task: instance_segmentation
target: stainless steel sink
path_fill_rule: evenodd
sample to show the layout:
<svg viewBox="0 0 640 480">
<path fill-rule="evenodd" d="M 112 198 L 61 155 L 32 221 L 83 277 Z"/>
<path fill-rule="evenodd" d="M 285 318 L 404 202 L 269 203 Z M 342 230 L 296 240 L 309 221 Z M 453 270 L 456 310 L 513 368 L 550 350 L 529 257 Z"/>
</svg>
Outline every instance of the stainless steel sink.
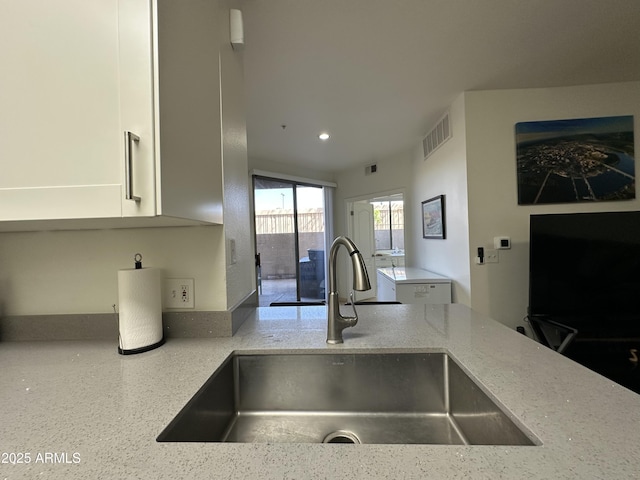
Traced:
<svg viewBox="0 0 640 480">
<path fill-rule="evenodd" d="M 159 442 L 365 443 L 374 444 L 462 444 L 485 445 L 535 445 L 540 443 L 532 434 L 514 422 L 496 400 L 490 399 L 447 353 L 406 353 L 308 354 L 301 351 L 283 354 L 231 354 L 157 438 Z"/>
</svg>

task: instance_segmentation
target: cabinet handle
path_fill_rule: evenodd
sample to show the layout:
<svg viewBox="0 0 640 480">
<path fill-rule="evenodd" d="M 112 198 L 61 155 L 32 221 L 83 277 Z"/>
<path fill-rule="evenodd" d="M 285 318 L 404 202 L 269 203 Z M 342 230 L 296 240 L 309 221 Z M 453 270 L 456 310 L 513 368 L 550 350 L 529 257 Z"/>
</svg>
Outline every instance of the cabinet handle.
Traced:
<svg viewBox="0 0 640 480">
<path fill-rule="evenodd" d="M 129 131 L 125 131 L 125 199 L 138 202 L 142 199 L 138 196 L 135 196 L 133 190 L 133 142 L 139 143 L 140 137 Z"/>
</svg>

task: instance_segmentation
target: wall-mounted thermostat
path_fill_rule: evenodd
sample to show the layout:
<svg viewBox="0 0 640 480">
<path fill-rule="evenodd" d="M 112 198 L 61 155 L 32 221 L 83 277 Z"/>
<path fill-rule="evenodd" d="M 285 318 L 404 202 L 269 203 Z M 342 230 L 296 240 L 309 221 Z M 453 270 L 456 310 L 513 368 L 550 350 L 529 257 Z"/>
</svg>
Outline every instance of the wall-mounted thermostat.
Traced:
<svg viewBox="0 0 640 480">
<path fill-rule="evenodd" d="M 494 248 L 497 249 L 510 249 L 511 247 L 510 237 L 494 237 Z"/>
</svg>

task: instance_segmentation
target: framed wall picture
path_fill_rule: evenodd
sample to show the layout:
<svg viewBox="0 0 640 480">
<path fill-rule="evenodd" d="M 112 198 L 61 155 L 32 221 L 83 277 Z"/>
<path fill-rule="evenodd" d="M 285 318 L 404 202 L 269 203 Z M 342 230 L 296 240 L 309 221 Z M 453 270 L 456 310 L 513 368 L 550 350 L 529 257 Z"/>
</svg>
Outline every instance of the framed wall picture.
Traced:
<svg viewBox="0 0 640 480">
<path fill-rule="evenodd" d="M 518 180 L 518 205 L 630 200 L 635 198 L 634 118 L 628 115 L 622 116 L 524 122 L 516 123 L 517 176 Z"/>
<path fill-rule="evenodd" d="M 423 239 L 446 239 L 445 218 L 445 195 L 440 195 L 422 202 Z"/>
</svg>

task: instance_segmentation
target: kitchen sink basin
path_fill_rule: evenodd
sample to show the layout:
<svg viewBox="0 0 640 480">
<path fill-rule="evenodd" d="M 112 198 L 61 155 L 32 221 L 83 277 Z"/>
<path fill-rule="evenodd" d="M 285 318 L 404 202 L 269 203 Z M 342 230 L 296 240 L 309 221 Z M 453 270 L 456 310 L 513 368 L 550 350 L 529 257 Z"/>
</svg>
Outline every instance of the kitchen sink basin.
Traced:
<svg viewBox="0 0 640 480">
<path fill-rule="evenodd" d="M 522 426 L 516 424 L 497 401 L 486 394 L 470 376 L 446 353 L 333 353 L 311 354 L 298 351 L 284 354 L 231 354 L 156 439 L 160 442 L 356 443 L 375 444 L 536 445 L 540 442 Z"/>
</svg>

